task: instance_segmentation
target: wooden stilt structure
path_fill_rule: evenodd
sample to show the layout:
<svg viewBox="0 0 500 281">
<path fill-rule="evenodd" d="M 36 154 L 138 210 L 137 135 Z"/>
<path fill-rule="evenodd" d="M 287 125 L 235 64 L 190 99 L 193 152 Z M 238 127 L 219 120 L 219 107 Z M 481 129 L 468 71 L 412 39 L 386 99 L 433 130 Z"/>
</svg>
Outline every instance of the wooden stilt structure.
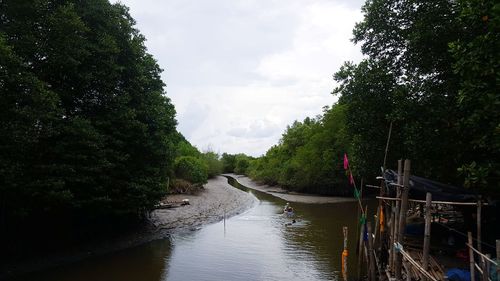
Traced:
<svg viewBox="0 0 500 281">
<path fill-rule="evenodd" d="M 373 235 L 371 222 L 367 222 L 368 242 L 368 247 L 369 267 L 369 280 L 371 281 L 375 281 L 376 275 L 376 271 L 375 273 L 376 268 L 375 259 L 373 251 Z"/>
<path fill-rule="evenodd" d="M 399 216 L 398 239 L 398 243 L 403 244 L 403 241 L 406 224 L 406 219 L 408 204 L 409 185 L 409 181 L 411 161 L 407 159 L 404 161 L 403 184 L 401 199 L 401 207 Z M 402 266 L 402 256 L 400 253 L 396 255 L 395 268 L 395 276 L 397 280 L 401 280 L 402 276 L 401 274 Z"/>
<path fill-rule="evenodd" d="M 379 201 L 375 226 L 369 221 L 367 222 L 368 240 L 364 243 L 363 230 L 360 228 L 359 243 L 360 247 L 358 265 L 364 250 L 368 280 L 375 281 L 378 273 L 378 280 L 409 280 L 428 281 L 447 280 L 442 268 L 431 254 L 431 228 L 433 221 L 433 214 L 443 212 L 456 213 L 450 206 L 449 209 L 436 208 L 435 205 L 458 206 L 477 206 L 476 218 L 477 222 L 477 237 L 473 237 L 471 232 L 468 233 L 469 263 L 471 280 L 491 281 L 495 278 L 491 276 L 496 268 L 497 277 L 500 278 L 500 240 L 496 240 L 496 261 L 480 250 L 487 244 L 482 242 L 481 227 L 483 206 L 488 206 L 488 204 L 479 200 L 475 202 L 465 202 L 433 201 L 433 196 L 430 192 L 426 192 L 426 200 L 409 199 L 411 160 L 398 161 L 398 167 L 397 183 L 390 182 L 390 180 L 382 177 L 383 181 L 380 185 L 380 195 L 376 197 Z M 405 233 L 408 213 L 418 209 L 425 210 L 425 224 L 423 244 L 412 244 L 411 238 L 407 237 L 405 245 Z M 383 227 L 380 222 L 381 214 L 384 214 L 385 220 Z M 360 275 L 362 266 L 358 266 L 358 280 L 362 280 Z M 389 258 L 385 267 L 381 266 L 386 264 L 383 256 L 388 254 Z M 439 223 L 445 223 L 449 220 L 442 221 L 439 214 Z M 380 240 L 376 238 L 380 229 Z M 449 230 L 458 231 L 445 225 Z M 363 212 L 367 217 L 367 211 Z M 375 227 L 376 233 L 372 232 Z M 412 187 L 417 186 L 412 183 Z"/>
<path fill-rule="evenodd" d="M 423 253 L 422 266 L 424 270 L 427 270 L 429 266 L 429 255 L 430 249 L 431 227 L 431 212 L 432 194 L 428 192 L 426 194 L 425 219 L 425 227 L 424 238 Z"/>
</svg>

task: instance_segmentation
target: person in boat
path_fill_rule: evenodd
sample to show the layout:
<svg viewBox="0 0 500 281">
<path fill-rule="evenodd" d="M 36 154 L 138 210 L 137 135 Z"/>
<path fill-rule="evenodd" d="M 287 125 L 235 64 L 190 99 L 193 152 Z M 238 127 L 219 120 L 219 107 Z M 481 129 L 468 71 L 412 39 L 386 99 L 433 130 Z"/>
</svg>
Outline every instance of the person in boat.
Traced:
<svg viewBox="0 0 500 281">
<path fill-rule="evenodd" d="M 284 214 L 285 214 L 289 217 L 295 216 L 294 215 L 294 211 L 292 207 L 291 207 L 289 203 L 287 203 L 284 209 Z"/>
<path fill-rule="evenodd" d="M 287 212 L 289 207 L 291 207 L 289 203 L 290 202 L 287 202 L 283 210 L 284 214 L 285 213 Z"/>
</svg>

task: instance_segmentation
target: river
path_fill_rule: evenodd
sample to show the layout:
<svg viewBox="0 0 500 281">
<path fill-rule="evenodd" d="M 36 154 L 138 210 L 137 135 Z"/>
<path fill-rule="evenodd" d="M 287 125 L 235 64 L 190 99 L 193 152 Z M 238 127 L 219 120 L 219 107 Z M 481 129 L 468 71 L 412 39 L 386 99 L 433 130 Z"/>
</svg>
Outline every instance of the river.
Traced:
<svg viewBox="0 0 500 281">
<path fill-rule="evenodd" d="M 265 193 L 248 189 L 229 179 L 232 185 L 254 195 L 259 201 L 253 208 L 241 214 L 220 222 L 208 225 L 193 231 L 173 234 L 169 238 L 148 243 L 144 245 L 40 272 L 26 277 L 28 281 L 116 281 L 205 280 L 232 280 L 340 280 L 341 253 L 343 248 L 342 226 L 348 226 L 349 230 L 348 246 L 351 252 L 348 260 L 349 274 L 356 275 L 356 225 L 357 205 L 353 202 L 329 204 L 310 204 L 292 203 L 297 215 L 297 222 L 288 226 L 291 220 L 283 216 L 282 212 L 285 201 Z"/>
</svg>

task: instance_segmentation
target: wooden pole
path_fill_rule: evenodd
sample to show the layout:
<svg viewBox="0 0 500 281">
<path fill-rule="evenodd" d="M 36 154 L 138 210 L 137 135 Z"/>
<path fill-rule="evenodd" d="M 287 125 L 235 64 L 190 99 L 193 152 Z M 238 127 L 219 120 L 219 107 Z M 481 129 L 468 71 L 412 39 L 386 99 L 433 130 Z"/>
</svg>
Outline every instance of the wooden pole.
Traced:
<svg viewBox="0 0 500 281">
<path fill-rule="evenodd" d="M 384 156 L 383 167 L 383 172 L 385 172 L 386 167 L 386 163 L 388 152 L 389 146 L 391 135 L 392 130 L 393 122 L 391 121 L 388 134 Z"/>
<path fill-rule="evenodd" d="M 472 234 L 469 230 L 468 235 L 468 244 L 470 245 L 469 250 L 469 260 L 470 270 L 471 280 L 474 281 L 475 281 L 475 274 L 474 257 L 474 253 L 471 247 L 473 246 L 473 241 Z"/>
<path fill-rule="evenodd" d="M 485 281 L 489 281 L 490 265 L 490 263 L 486 260 L 483 258 L 482 257 L 483 263 L 483 268 L 482 266 L 483 272 L 483 280 Z M 489 259 L 491 257 L 490 254 L 486 254 L 486 255 Z"/>
<path fill-rule="evenodd" d="M 482 204 L 481 200 L 478 200 L 477 205 L 477 250 L 480 252 L 482 252 L 482 248 L 481 237 L 482 237 L 481 232 L 481 218 L 482 208 Z"/>
<path fill-rule="evenodd" d="M 348 267 L 347 265 L 348 251 L 347 247 L 348 243 L 348 227 L 344 226 L 343 229 L 343 235 L 344 239 L 343 242 L 342 263 L 342 271 L 343 279 L 346 281 L 348 280 Z"/>
<path fill-rule="evenodd" d="M 369 265 L 370 263 L 369 272 L 369 280 L 372 281 L 376 281 L 375 268 L 376 266 L 373 253 L 373 242 L 372 227 L 371 222 L 367 222 L 368 242 L 368 248 L 369 254 L 368 252 L 369 260 Z"/>
<path fill-rule="evenodd" d="M 409 183 L 410 172 L 411 164 L 410 160 L 406 159 L 404 163 L 403 182 L 403 188 L 401 198 L 401 206 L 399 218 L 398 242 L 403 245 L 405 229 L 406 225 L 406 218 L 408 205 Z M 401 253 L 398 253 L 396 258 L 395 267 L 395 276 L 397 280 L 401 280 L 402 262 L 402 257 Z"/>
<path fill-rule="evenodd" d="M 395 202 L 391 202 L 391 214 L 390 223 L 391 229 L 390 227 L 389 246 L 389 256 L 388 265 L 389 271 L 393 271 L 394 248 L 393 246 L 395 242 L 394 238 L 395 220 Z"/>
<path fill-rule="evenodd" d="M 497 264 L 496 268 L 497 280 L 500 280 L 500 240 L 496 240 L 496 258 Z"/>
<path fill-rule="evenodd" d="M 394 242 L 399 242 L 399 224 L 400 204 L 400 200 L 397 200 L 396 203 L 394 231 Z M 396 186 L 397 193 L 396 196 L 397 199 L 401 199 L 401 190 L 400 186 L 402 186 L 403 182 L 403 173 L 402 160 L 398 160 L 398 173 L 397 182 L 398 186 Z M 393 256 L 392 265 L 394 271 L 395 261 L 397 256 L 396 252 Z M 395 244 L 391 244 L 391 249 L 393 249 Z"/>
<path fill-rule="evenodd" d="M 425 218 L 425 230 L 424 239 L 423 252 L 422 265 L 424 269 L 424 270 L 428 270 L 429 258 L 430 247 L 431 227 L 431 220 L 432 194 L 429 192 L 426 193 Z"/>
<path fill-rule="evenodd" d="M 362 265 L 363 247 L 363 232 L 364 224 L 360 224 L 359 238 L 358 245 L 358 253 L 357 280 L 361 280 Z"/>
</svg>

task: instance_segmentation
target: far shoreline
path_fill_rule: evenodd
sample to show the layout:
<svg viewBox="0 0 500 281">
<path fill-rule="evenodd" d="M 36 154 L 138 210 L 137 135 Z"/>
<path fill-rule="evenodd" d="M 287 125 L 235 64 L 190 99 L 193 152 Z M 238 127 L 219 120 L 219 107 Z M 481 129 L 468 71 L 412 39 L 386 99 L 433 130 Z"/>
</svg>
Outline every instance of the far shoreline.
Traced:
<svg viewBox="0 0 500 281">
<path fill-rule="evenodd" d="M 258 183 L 248 177 L 244 175 L 238 175 L 233 173 L 221 174 L 223 176 L 232 178 L 242 185 L 248 188 L 267 193 L 274 196 L 282 199 L 289 202 L 299 203 L 316 204 L 342 203 L 345 202 L 354 202 L 357 200 L 354 198 L 347 197 L 329 196 L 319 195 L 302 193 L 294 192 L 290 192 L 278 186 L 271 186 L 263 184 Z"/>
</svg>

